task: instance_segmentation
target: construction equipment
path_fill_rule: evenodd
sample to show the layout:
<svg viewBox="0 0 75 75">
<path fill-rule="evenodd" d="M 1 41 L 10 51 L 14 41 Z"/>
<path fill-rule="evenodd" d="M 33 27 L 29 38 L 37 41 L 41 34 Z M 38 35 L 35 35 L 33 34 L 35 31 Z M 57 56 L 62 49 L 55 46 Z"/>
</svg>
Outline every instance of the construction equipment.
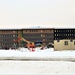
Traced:
<svg viewBox="0 0 75 75">
<path fill-rule="evenodd" d="M 23 38 L 24 37 L 20 37 L 16 40 L 15 41 L 15 42 L 22 41 L 26 42 L 27 43 L 26 47 L 29 49 L 30 48 L 34 48 L 35 47 L 34 42 L 29 41 Z"/>
</svg>

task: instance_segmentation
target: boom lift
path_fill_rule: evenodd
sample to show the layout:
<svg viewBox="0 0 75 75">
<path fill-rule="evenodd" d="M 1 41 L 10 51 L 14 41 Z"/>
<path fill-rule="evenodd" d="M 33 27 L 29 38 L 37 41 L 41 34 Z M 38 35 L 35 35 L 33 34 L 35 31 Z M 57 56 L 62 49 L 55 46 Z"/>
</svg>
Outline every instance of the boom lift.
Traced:
<svg viewBox="0 0 75 75">
<path fill-rule="evenodd" d="M 20 37 L 16 40 L 15 41 L 15 42 L 22 41 L 26 42 L 27 43 L 26 47 L 30 50 L 31 47 L 33 52 L 34 51 L 33 48 L 35 47 L 34 42 L 29 41 L 23 38 L 24 37 Z"/>
</svg>

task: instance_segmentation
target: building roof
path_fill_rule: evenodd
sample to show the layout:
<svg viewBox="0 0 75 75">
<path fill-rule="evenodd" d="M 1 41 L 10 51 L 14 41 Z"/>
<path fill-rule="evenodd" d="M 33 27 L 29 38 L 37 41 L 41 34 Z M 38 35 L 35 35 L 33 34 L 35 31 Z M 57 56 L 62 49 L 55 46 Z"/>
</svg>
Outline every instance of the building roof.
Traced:
<svg viewBox="0 0 75 75">
<path fill-rule="evenodd" d="M 10 28 L 8 27 L 5 28 L 5 27 L 0 28 L 0 30 L 15 30 L 28 29 L 52 29 L 54 28 L 42 27 L 38 26 L 35 26 L 31 27 L 25 27 L 27 28 L 23 27 L 13 27 L 15 28 L 11 27 Z"/>
<path fill-rule="evenodd" d="M 21 26 L 20 27 L 16 26 L 15 27 L 9 26 L 11 27 L 7 26 L 2 26 L 1 25 L 0 30 L 14 30 L 27 29 L 75 29 L 75 26 L 73 25 L 68 26 L 66 25 L 61 26 L 60 24 L 60 26 L 54 25 L 56 26 L 51 25 L 47 27 L 46 26 L 46 25 L 42 27 L 41 26 L 37 26 L 27 27 L 23 26 L 25 27 Z"/>
</svg>

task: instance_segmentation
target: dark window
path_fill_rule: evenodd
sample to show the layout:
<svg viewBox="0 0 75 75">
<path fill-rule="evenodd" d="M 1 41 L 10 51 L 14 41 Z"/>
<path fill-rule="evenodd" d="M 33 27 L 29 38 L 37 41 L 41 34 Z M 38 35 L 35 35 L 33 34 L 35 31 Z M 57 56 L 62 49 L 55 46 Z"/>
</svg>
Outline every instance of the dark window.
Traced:
<svg viewBox="0 0 75 75">
<path fill-rule="evenodd" d="M 75 42 L 74 40 L 74 44 L 75 46 Z"/>
<path fill-rule="evenodd" d="M 73 39 L 71 39 L 70 42 L 73 42 Z"/>
<path fill-rule="evenodd" d="M 64 44 L 67 45 L 68 45 L 68 41 L 65 41 Z"/>
<path fill-rule="evenodd" d="M 60 40 L 57 40 L 57 42 L 60 42 Z"/>
</svg>

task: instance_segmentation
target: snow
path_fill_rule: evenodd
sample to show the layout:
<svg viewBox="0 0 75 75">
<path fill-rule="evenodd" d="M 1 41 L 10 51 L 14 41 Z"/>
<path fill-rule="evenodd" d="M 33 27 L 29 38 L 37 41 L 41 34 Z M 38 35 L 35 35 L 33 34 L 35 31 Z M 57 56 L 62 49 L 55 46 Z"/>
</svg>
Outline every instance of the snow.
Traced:
<svg viewBox="0 0 75 75">
<path fill-rule="evenodd" d="M 72 74 L 70 75 L 75 74 L 75 62 L 71 62 L 59 61 L 0 61 L 0 73 L 1 75 L 4 74 L 50 74 L 48 75 L 53 74 L 57 75 L 58 73 L 58 75 L 61 74 Z"/>
<path fill-rule="evenodd" d="M 41 50 L 39 48 L 35 48 L 35 51 L 34 52 L 30 51 L 26 48 L 22 48 L 15 50 L 10 50 L 12 49 L 8 50 L 0 50 L 0 59 L 11 59 L 20 60 L 18 59 L 23 60 L 28 60 L 26 59 L 31 60 L 38 60 L 36 59 L 41 60 L 63 60 L 66 61 L 64 60 L 69 61 L 75 61 L 75 51 L 74 50 L 70 50 L 69 52 L 69 50 L 61 51 L 54 51 L 54 49 L 52 48 Z"/>
<path fill-rule="evenodd" d="M 41 50 L 38 48 L 36 48 L 34 52 L 30 51 L 26 48 L 21 48 L 19 49 L 10 50 L 12 49 L 6 50 L 0 50 L 0 73 L 1 75 L 4 74 L 52 74 L 56 75 L 59 74 L 57 75 L 64 74 L 75 74 L 75 62 L 71 62 L 74 61 L 75 61 L 75 51 L 73 50 L 68 51 L 70 50 L 65 51 L 67 50 L 63 51 L 54 51 L 54 49 L 52 48 Z M 8 60 L 3 60 L 3 59 L 7 59 Z M 16 60 L 11 60 L 11 59 L 15 59 Z M 36 60 L 39 59 L 37 60 L 39 61 L 34 61 Z M 28 58 L 29 60 L 27 60 Z M 30 60 L 31 58 L 32 60 Z M 32 59 L 36 59 L 34 60 Z"/>
</svg>

